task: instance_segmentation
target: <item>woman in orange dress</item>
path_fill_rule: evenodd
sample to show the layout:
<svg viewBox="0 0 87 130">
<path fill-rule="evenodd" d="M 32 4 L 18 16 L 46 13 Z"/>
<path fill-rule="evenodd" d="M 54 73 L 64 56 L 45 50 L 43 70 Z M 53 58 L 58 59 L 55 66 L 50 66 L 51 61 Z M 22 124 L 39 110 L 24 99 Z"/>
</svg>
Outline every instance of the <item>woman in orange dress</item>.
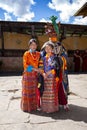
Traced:
<svg viewBox="0 0 87 130">
<path fill-rule="evenodd" d="M 40 53 L 36 51 L 37 47 L 37 43 L 35 39 L 31 39 L 29 42 L 29 50 L 24 53 L 23 58 L 23 64 L 24 70 L 22 80 L 22 92 L 21 105 L 21 109 L 25 112 L 30 112 L 37 109 L 37 92 L 38 76 L 38 64 L 40 56 Z"/>
</svg>

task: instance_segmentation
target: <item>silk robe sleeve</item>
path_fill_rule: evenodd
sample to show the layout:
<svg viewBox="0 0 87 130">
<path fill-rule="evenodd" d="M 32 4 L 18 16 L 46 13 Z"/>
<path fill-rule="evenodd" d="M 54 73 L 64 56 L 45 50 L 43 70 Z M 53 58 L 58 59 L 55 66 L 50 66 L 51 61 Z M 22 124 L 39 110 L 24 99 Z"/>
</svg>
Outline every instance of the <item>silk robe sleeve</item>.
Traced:
<svg viewBox="0 0 87 130">
<path fill-rule="evenodd" d="M 23 66 L 25 71 L 28 66 L 29 64 L 28 56 L 28 52 L 25 52 L 23 56 Z"/>
</svg>

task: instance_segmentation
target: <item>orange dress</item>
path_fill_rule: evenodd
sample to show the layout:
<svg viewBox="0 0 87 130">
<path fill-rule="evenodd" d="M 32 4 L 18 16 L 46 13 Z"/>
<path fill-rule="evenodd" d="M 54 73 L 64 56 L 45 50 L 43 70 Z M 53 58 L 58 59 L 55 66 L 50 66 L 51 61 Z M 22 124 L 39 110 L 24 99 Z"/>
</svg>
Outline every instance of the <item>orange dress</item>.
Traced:
<svg viewBox="0 0 87 130">
<path fill-rule="evenodd" d="M 28 51 L 26 51 L 23 56 L 23 60 L 24 72 L 22 78 L 22 92 L 21 105 L 21 109 L 25 112 L 31 112 L 32 110 L 36 110 L 37 108 L 37 93 L 36 95 L 38 81 L 37 78 L 37 71 L 36 73 L 33 69 L 31 72 L 27 72 L 27 70 L 26 70 L 29 65 L 31 65 L 35 68 L 38 68 L 38 64 L 40 56 L 40 53 L 39 52 L 31 53 Z"/>
</svg>

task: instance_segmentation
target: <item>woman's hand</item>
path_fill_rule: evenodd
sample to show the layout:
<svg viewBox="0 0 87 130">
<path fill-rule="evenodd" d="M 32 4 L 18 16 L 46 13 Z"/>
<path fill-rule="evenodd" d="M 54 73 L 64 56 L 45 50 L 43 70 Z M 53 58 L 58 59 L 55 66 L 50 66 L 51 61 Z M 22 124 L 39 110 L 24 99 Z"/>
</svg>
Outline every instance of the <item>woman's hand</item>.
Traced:
<svg viewBox="0 0 87 130">
<path fill-rule="evenodd" d="M 38 72 L 39 71 L 38 68 L 33 68 L 33 72 L 34 71 Z"/>
<path fill-rule="evenodd" d="M 41 74 L 43 73 L 43 70 L 39 68 L 33 68 L 33 70 Z"/>
<path fill-rule="evenodd" d="M 45 73 L 43 73 L 44 80 L 45 79 L 47 78 L 47 74 Z"/>
<path fill-rule="evenodd" d="M 46 73 L 47 75 L 47 76 L 51 74 L 55 75 L 55 70 L 53 69 L 51 70 Z"/>
</svg>

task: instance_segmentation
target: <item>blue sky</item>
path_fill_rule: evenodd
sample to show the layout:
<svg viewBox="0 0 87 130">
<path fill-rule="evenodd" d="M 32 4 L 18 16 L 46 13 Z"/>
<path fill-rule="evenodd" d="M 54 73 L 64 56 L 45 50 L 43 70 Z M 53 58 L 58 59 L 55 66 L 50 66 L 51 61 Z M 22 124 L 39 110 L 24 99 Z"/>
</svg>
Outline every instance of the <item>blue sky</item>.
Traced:
<svg viewBox="0 0 87 130">
<path fill-rule="evenodd" d="M 84 3 L 87 2 L 87 0 L 0 0 L 0 20 L 3 21 L 21 21 L 28 22 L 26 21 L 33 22 L 52 22 L 48 19 L 53 15 L 58 17 L 57 22 L 59 22 L 69 24 L 80 24 L 87 25 L 87 17 L 83 18 L 82 16 L 76 17 L 73 16 L 76 11 L 80 8 L 81 8 Z"/>
</svg>

